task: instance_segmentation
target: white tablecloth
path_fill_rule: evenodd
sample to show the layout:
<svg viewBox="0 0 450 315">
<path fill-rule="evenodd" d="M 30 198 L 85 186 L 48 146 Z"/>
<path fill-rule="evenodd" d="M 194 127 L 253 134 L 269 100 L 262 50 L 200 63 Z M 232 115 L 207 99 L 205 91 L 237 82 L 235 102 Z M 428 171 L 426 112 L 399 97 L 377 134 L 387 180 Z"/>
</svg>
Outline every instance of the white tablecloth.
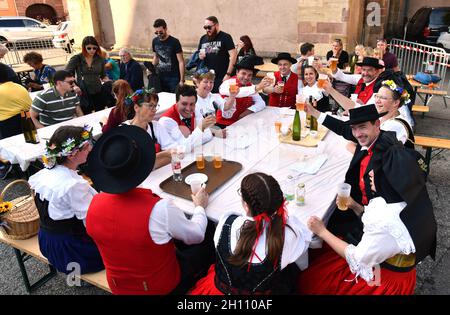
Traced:
<svg viewBox="0 0 450 315">
<path fill-rule="evenodd" d="M 206 210 L 208 217 L 214 221 L 218 221 L 222 214 L 231 209 L 237 210 L 242 209 L 241 200 L 237 192 L 243 177 L 250 173 L 259 171 L 272 175 L 280 182 L 286 179 L 288 175 L 295 175 L 288 167 L 300 159 L 323 153 L 328 154 L 328 159 L 316 175 L 302 175 L 295 181 L 305 183 L 306 191 L 306 203 L 303 207 L 295 205 L 295 201 L 289 203 L 288 208 L 290 215 L 295 215 L 305 224 L 308 217 L 313 214 L 323 218 L 335 197 L 338 184 L 344 181 L 345 174 L 352 156 L 345 148 L 346 141 L 330 131 L 318 147 L 308 148 L 300 146 L 280 143 L 275 133 L 274 122 L 279 119 L 280 109 L 268 107 L 263 111 L 250 115 L 239 121 L 228 128 L 230 135 L 229 139 L 220 139 L 216 138 L 203 146 L 203 152 L 205 156 L 218 151 L 222 152 L 225 159 L 237 161 L 243 165 L 242 170 L 220 188 L 210 195 L 209 204 Z M 158 186 L 161 182 L 173 174 L 169 165 L 152 172 L 141 186 L 150 189 L 164 198 L 172 198 L 178 206 L 187 212 L 191 212 L 194 207 L 192 202 L 163 192 Z M 194 161 L 195 152 L 186 155 L 182 163 L 183 167 Z M 236 143 L 235 138 L 243 134 L 248 147 L 244 148 Z M 294 110 L 280 120 L 287 123 L 292 122 Z M 179 185 L 185 185 L 184 181 Z"/>
<path fill-rule="evenodd" d="M 102 134 L 100 122 L 101 121 L 107 118 L 112 108 L 109 108 L 104 110 L 80 117 L 75 118 L 65 122 L 38 129 L 38 133 L 40 140 L 40 144 L 34 144 L 26 143 L 23 134 L 20 134 L 15 136 L 0 140 L 0 157 L 5 160 L 7 160 L 13 164 L 19 164 L 22 171 L 26 171 L 30 164 L 31 163 L 39 159 L 44 153 L 46 141 L 50 139 L 54 132 L 57 128 L 64 125 L 83 126 L 86 124 L 93 127 L 93 133 L 94 137 L 98 137 Z M 160 107 L 156 115 L 156 120 L 170 107 L 175 103 L 175 94 L 171 93 L 162 92 L 158 94 Z"/>
</svg>

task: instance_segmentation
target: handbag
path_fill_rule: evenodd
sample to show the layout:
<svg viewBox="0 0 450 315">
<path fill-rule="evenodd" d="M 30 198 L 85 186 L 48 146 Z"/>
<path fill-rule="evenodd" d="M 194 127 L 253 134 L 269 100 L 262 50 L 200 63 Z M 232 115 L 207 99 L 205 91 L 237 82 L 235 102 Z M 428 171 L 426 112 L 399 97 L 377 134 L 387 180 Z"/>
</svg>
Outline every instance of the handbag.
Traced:
<svg viewBox="0 0 450 315">
<path fill-rule="evenodd" d="M 7 185 L 2 191 L 0 195 L 0 202 L 3 203 L 5 195 L 12 187 L 21 184 L 25 184 L 29 190 L 29 195 L 16 198 L 10 201 L 12 208 L 4 214 L 0 216 L 0 225 L 3 229 L 4 236 L 10 239 L 18 240 L 22 240 L 30 238 L 37 234 L 39 230 L 39 213 L 34 201 L 33 193 L 28 182 L 24 180 L 15 180 Z"/>
</svg>

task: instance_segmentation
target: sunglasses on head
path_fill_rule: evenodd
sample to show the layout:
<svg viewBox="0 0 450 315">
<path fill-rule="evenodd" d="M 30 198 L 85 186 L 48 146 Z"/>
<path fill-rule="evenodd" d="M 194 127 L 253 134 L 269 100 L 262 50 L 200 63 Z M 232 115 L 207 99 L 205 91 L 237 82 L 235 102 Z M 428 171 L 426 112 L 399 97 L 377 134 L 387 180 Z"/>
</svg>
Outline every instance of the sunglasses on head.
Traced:
<svg viewBox="0 0 450 315">
<path fill-rule="evenodd" d="M 91 51 L 89 50 L 94 50 L 94 51 L 98 49 L 98 47 L 86 47 L 86 50 Z"/>
<path fill-rule="evenodd" d="M 206 30 L 211 30 L 212 29 L 214 25 L 205 25 L 203 28 Z"/>
</svg>

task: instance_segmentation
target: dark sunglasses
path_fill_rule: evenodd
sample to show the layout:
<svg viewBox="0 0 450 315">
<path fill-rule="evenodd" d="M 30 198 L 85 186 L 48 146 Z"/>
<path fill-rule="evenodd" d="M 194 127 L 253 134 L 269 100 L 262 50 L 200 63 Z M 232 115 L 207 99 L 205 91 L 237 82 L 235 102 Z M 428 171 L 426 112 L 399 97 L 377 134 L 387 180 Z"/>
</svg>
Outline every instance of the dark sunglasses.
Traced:
<svg viewBox="0 0 450 315">
<path fill-rule="evenodd" d="M 203 28 L 206 30 L 211 30 L 215 24 L 213 25 L 205 25 Z"/>
<path fill-rule="evenodd" d="M 69 81 L 64 81 L 64 82 L 69 84 L 72 85 L 76 82 L 73 80 Z"/>
<path fill-rule="evenodd" d="M 97 47 L 86 47 L 86 50 L 90 50 L 88 51 L 92 50 L 96 50 L 99 48 Z"/>
<path fill-rule="evenodd" d="M 162 35 L 165 33 L 163 32 L 156 32 L 153 34 L 158 35 Z"/>
</svg>

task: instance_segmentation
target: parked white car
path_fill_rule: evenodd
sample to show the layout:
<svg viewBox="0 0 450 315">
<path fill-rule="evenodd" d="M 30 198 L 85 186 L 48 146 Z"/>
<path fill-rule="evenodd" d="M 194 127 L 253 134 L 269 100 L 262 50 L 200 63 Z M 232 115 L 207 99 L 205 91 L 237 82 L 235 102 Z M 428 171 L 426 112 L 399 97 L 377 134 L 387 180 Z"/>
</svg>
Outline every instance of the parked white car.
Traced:
<svg viewBox="0 0 450 315">
<path fill-rule="evenodd" d="M 74 43 L 74 38 L 72 30 L 72 26 L 70 21 L 64 21 L 66 22 L 61 22 L 58 26 L 56 30 L 53 34 L 53 45 L 57 48 L 61 48 L 65 49 L 68 53 L 72 53 L 72 46 Z"/>
<path fill-rule="evenodd" d="M 450 50 L 450 26 L 447 32 L 441 32 L 439 38 L 437 39 L 437 43 L 440 44 L 448 51 Z"/>
<path fill-rule="evenodd" d="M 54 29 L 52 27 L 42 23 L 37 20 L 31 18 L 25 17 L 15 16 L 0 16 L 0 42 L 14 41 L 17 40 L 29 39 L 47 37 L 52 37 Z"/>
</svg>

